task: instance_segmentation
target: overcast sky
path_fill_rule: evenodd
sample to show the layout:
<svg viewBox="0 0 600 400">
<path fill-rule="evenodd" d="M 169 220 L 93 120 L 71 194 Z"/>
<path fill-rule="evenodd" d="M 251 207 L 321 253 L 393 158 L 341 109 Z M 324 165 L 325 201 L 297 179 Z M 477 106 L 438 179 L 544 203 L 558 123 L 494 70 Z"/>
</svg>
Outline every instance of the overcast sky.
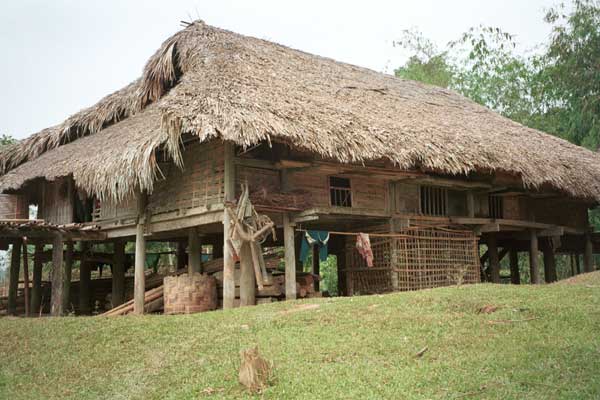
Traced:
<svg viewBox="0 0 600 400">
<path fill-rule="evenodd" d="M 381 71 L 391 71 L 405 60 L 406 54 L 391 46 L 393 40 L 399 38 L 402 30 L 415 27 L 441 45 L 456 38 L 467 29 L 480 24 L 500 27 L 516 36 L 522 48 L 530 48 L 546 39 L 550 31 L 542 20 L 544 10 L 555 4 L 556 0 L 452 0 L 340 1 L 314 0 L 289 1 L 279 0 L 102 0 L 92 1 L 70 0 L 2 0 L 0 4 L 0 73 L 3 83 L 0 93 L 0 133 L 22 138 L 61 121 L 82 108 L 93 104 L 102 97 L 122 87 L 139 76 L 146 61 L 167 37 L 180 29 L 180 20 L 202 19 L 209 24 L 276 42 L 309 52 Z"/>
</svg>

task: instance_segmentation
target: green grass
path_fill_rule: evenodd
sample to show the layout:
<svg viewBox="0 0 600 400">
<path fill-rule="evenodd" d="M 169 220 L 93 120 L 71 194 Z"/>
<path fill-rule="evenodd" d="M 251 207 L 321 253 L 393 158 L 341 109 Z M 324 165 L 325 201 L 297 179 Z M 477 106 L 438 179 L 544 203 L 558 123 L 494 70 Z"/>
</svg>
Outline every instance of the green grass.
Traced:
<svg viewBox="0 0 600 400">
<path fill-rule="evenodd" d="M 281 303 L 249 308 L 184 316 L 98 317 L 23 319 L 5 318 L 0 320 L 0 399 L 179 399 L 252 397 L 236 382 L 240 350 L 257 345 L 265 357 L 274 362 L 274 383 L 260 396 L 270 399 L 293 398 L 366 399 L 370 398 L 461 399 L 465 398 L 506 399 L 579 399 L 600 397 L 600 275 L 592 274 L 575 282 L 534 287 L 485 284 L 379 296 L 327 299 Z M 477 313 L 484 304 L 501 307 L 492 314 Z M 302 310 L 297 306 L 308 303 L 319 304 L 318 308 Z M 414 355 L 425 347 L 429 349 L 419 358 Z"/>
</svg>

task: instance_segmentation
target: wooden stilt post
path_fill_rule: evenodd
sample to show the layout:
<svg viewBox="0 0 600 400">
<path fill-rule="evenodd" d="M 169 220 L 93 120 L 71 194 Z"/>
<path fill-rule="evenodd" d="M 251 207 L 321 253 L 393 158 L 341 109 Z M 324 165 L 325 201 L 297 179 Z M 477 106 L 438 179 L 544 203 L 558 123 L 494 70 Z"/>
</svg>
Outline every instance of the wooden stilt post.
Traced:
<svg viewBox="0 0 600 400">
<path fill-rule="evenodd" d="M 31 301 L 31 310 L 33 314 L 40 314 L 41 309 L 42 287 L 41 287 L 43 267 L 42 256 L 44 244 L 40 242 L 35 242 L 35 250 L 33 268 L 32 290 Z"/>
<path fill-rule="evenodd" d="M 315 275 L 314 288 L 317 293 L 319 290 L 320 268 L 320 258 L 319 249 L 317 245 L 313 245 L 312 248 L 312 274 Z"/>
<path fill-rule="evenodd" d="M 223 250 L 224 265 L 223 276 L 223 309 L 229 309 L 234 307 L 235 293 L 235 262 L 233 257 L 232 250 L 228 242 L 230 235 L 230 218 L 228 213 L 225 209 L 223 220 L 223 233 L 224 237 Z M 234 145 L 229 142 L 225 142 L 224 147 L 224 192 L 225 202 L 233 201 L 235 197 L 235 176 L 234 153 Z"/>
<path fill-rule="evenodd" d="M 137 207 L 138 213 L 138 220 L 136 228 L 135 266 L 134 277 L 134 314 L 140 315 L 144 313 L 145 283 L 146 242 L 146 239 L 144 235 L 146 219 L 146 212 L 147 198 L 146 193 L 140 193 L 138 196 L 138 203 Z"/>
<path fill-rule="evenodd" d="M 500 283 L 500 268 L 497 241 L 495 233 L 490 233 L 487 238 L 487 242 L 489 254 L 490 272 L 490 278 L 493 283 Z"/>
<path fill-rule="evenodd" d="M 125 248 L 126 242 L 122 240 L 114 241 L 114 254 L 112 280 L 112 289 L 111 294 L 112 306 L 116 307 L 124 303 L 125 299 Z"/>
<path fill-rule="evenodd" d="M 571 276 L 575 276 L 577 273 L 575 261 L 575 254 L 571 253 L 569 257 L 571 273 Z"/>
<path fill-rule="evenodd" d="M 240 305 L 245 306 L 256 305 L 256 280 L 253 263 L 252 252 L 249 244 L 245 243 L 242 247 L 240 257 Z"/>
<path fill-rule="evenodd" d="M 591 239 L 591 235 L 589 232 L 585 234 L 585 242 L 584 265 L 584 272 L 590 272 L 594 271 L 593 248 L 592 242 Z"/>
<path fill-rule="evenodd" d="M 29 268 L 28 251 L 27 240 L 25 237 L 23 240 L 23 264 L 24 286 L 24 292 L 25 312 L 25 316 L 28 317 L 30 316 L 30 297 L 29 284 L 30 286 L 29 277 Z"/>
<path fill-rule="evenodd" d="M 551 238 L 548 238 L 547 242 L 543 249 L 544 265 L 544 271 L 545 279 L 546 283 L 551 283 L 557 281 L 556 265 L 555 256 L 555 252 L 553 247 Z"/>
<path fill-rule="evenodd" d="M 283 216 L 284 244 L 285 272 L 285 280 L 286 300 L 293 300 L 297 298 L 296 283 L 296 263 L 294 233 L 294 227 L 290 219 L 290 215 L 286 213 Z"/>
<path fill-rule="evenodd" d="M 538 239 L 537 234 L 534 230 L 530 230 L 530 252 L 529 256 L 530 260 L 530 279 L 532 284 L 539 284 L 540 280 L 538 264 Z"/>
<path fill-rule="evenodd" d="M 71 308 L 70 299 L 70 290 L 72 274 L 73 262 L 73 251 L 74 245 L 73 241 L 69 240 L 66 244 L 66 248 L 65 257 L 63 265 L 64 270 L 63 275 L 63 290 L 62 295 L 63 313 L 68 313 Z"/>
<path fill-rule="evenodd" d="M 63 239 L 61 234 L 57 233 L 53 238 L 52 261 L 52 273 L 51 286 L 52 284 L 51 292 L 51 316 L 62 316 L 64 312 L 62 299 L 63 297 L 63 287 L 64 281 L 63 277 L 64 273 L 63 262 Z"/>
<path fill-rule="evenodd" d="M 79 288 L 79 313 L 82 315 L 89 315 L 91 312 L 91 267 L 88 258 L 89 243 L 81 241 L 80 275 Z M 115 267 L 113 263 L 113 280 L 114 278 Z"/>
<path fill-rule="evenodd" d="M 467 216 L 471 218 L 475 217 L 475 204 L 474 193 L 471 191 L 467 191 L 466 195 L 467 211 Z"/>
<path fill-rule="evenodd" d="M 22 240 L 18 239 L 13 242 L 11 254 L 11 260 L 9 277 L 8 303 L 7 308 L 8 314 L 13 315 L 17 315 L 17 300 L 19 277 L 20 273 L 21 255 Z"/>
<path fill-rule="evenodd" d="M 180 270 L 185 268 L 187 264 L 186 246 L 185 242 L 181 241 L 180 241 L 178 242 L 177 243 L 177 270 Z"/>
<path fill-rule="evenodd" d="M 577 274 L 581 274 L 582 270 L 581 272 L 580 255 L 579 253 L 575 253 L 575 258 L 576 268 Z"/>
<path fill-rule="evenodd" d="M 509 251 L 509 257 L 511 276 L 511 283 L 514 284 L 520 284 L 520 274 L 518 258 L 518 253 L 515 247 L 513 246 L 512 246 Z"/>
<path fill-rule="evenodd" d="M 188 272 L 190 276 L 195 272 L 200 273 L 202 268 L 201 263 L 201 245 L 200 236 L 198 235 L 198 231 L 196 227 L 193 227 L 188 229 Z"/>
</svg>

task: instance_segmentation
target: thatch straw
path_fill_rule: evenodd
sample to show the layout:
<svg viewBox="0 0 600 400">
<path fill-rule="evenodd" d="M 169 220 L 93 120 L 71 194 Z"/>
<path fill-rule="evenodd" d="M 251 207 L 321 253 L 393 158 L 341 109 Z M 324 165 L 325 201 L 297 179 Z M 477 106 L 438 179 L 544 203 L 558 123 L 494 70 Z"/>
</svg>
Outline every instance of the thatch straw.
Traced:
<svg viewBox="0 0 600 400">
<path fill-rule="evenodd" d="M 157 170 L 152 151 L 163 144 L 180 164 L 179 141 L 182 133 L 192 133 L 204 142 L 217 137 L 246 147 L 262 141 L 280 141 L 344 163 L 387 158 L 401 169 L 418 169 L 462 176 L 475 171 L 504 172 L 520 177 L 526 187 L 550 186 L 578 198 L 600 200 L 600 157 L 592 152 L 557 138 L 515 123 L 451 91 L 401 79 L 295 50 L 273 43 L 214 28 L 198 21 L 167 40 L 149 61 L 140 80 L 102 100 L 95 106 L 76 114 L 59 126 L 45 130 L 0 153 L 0 169 L 13 171 L 0 179 L 0 190 L 17 188 L 29 179 L 73 174 L 78 185 L 99 195 L 120 198 L 135 188 L 150 189 Z M 81 140 L 94 141 L 98 155 L 89 163 L 80 162 Z M 48 171 L 42 155 L 48 158 L 58 151 L 63 164 Z"/>
</svg>

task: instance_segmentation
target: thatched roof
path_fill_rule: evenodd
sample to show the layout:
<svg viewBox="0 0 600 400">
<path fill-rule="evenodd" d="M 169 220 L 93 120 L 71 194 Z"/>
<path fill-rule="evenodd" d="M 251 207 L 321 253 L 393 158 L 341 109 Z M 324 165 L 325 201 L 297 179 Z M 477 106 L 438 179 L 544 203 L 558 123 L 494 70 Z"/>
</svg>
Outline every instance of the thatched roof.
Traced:
<svg viewBox="0 0 600 400">
<path fill-rule="evenodd" d="M 0 180 L 0 190 L 15 189 L 34 177 L 52 178 L 72 173 L 78 186 L 99 195 L 120 198 L 138 188 L 151 190 L 156 173 L 154 150 L 163 145 L 179 163 L 179 139 L 183 133 L 195 134 L 202 141 L 218 138 L 247 146 L 263 141 L 280 141 L 343 162 L 358 162 L 376 159 L 388 159 L 404 170 L 415 168 L 449 174 L 465 174 L 475 171 L 500 171 L 519 176 L 527 188 L 547 185 L 576 197 L 600 201 L 600 157 L 592 152 L 557 138 L 513 122 L 451 91 L 395 77 L 298 51 L 273 43 L 215 28 L 198 21 L 168 39 L 148 62 L 140 79 L 71 117 L 58 126 L 41 131 L 0 153 L 0 167 L 5 174 Z"/>
</svg>

